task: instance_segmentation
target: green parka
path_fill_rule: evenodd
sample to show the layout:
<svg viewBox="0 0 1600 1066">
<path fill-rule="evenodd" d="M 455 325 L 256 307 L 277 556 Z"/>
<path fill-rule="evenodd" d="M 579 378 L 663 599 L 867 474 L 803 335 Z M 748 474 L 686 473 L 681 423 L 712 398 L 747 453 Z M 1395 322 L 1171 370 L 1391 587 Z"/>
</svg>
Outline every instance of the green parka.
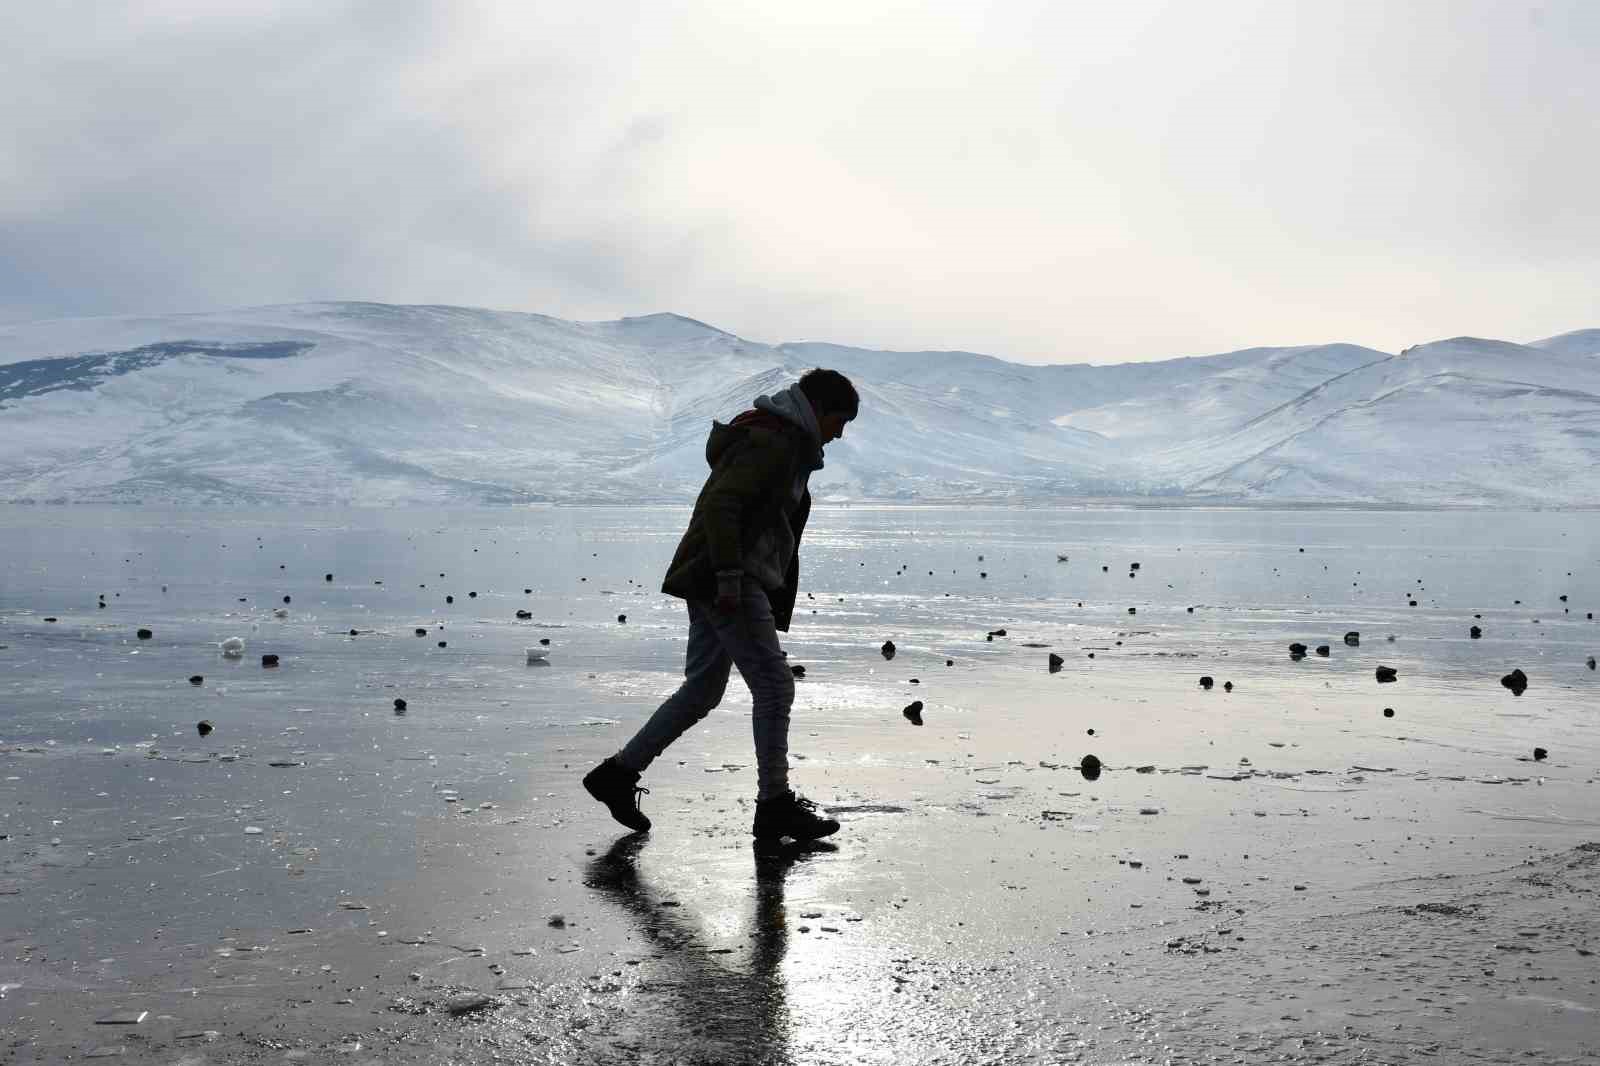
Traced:
<svg viewBox="0 0 1600 1066">
<path fill-rule="evenodd" d="M 713 601 L 717 595 L 717 571 L 740 568 L 747 553 L 763 532 L 783 524 L 792 535 L 795 547 L 781 588 L 767 590 L 778 631 L 788 631 L 797 594 L 799 574 L 798 547 L 812 502 L 807 489 L 796 504 L 792 501 L 793 485 L 802 472 L 809 471 L 816 446 L 800 428 L 765 412 L 748 412 L 728 424 L 715 422 L 706 444 L 706 458 L 711 471 L 695 503 L 692 516 L 661 586 L 664 593 L 688 600 Z"/>
</svg>

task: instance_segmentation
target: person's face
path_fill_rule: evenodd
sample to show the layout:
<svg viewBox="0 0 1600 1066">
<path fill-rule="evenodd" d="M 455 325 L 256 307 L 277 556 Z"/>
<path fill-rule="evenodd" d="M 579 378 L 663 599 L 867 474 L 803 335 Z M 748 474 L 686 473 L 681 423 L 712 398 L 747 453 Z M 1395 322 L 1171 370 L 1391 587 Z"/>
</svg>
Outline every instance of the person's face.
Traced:
<svg viewBox="0 0 1600 1066">
<path fill-rule="evenodd" d="M 841 438 L 850 419 L 844 415 L 829 413 L 818 416 L 818 422 L 822 443 L 825 445 Z"/>
</svg>

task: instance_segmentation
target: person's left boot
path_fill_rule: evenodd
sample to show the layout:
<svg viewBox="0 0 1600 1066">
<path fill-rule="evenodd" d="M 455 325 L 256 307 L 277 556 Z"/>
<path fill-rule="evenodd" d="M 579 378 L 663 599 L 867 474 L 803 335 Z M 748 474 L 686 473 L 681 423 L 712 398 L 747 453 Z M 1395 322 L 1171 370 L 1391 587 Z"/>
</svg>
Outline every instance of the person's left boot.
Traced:
<svg viewBox="0 0 1600 1066">
<path fill-rule="evenodd" d="M 820 816 L 816 812 L 818 808 L 814 802 L 800 797 L 791 790 L 778 796 L 757 802 L 752 831 L 758 841 L 772 842 L 787 836 L 801 842 L 831 835 L 839 829 L 840 824 L 837 820 Z"/>
<path fill-rule="evenodd" d="M 612 757 L 606 759 L 583 778 L 583 785 L 592 797 L 606 805 L 615 821 L 636 832 L 645 832 L 651 828 L 651 822 L 640 808 L 638 797 L 650 790 L 637 786 L 641 773 L 625 768 Z"/>
</svg>

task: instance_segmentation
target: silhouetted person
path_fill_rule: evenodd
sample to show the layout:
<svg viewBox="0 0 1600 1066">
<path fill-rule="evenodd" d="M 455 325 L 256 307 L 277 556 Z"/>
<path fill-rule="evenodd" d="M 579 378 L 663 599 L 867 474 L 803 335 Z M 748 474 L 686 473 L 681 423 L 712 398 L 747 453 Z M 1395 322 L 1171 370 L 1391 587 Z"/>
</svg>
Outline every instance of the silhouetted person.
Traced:
<svg viewBox="0 0 1600 1066">
<path fill-rule="evenodd" d="M 793 675 L 778 640 L 778 631 L 788 631 L 798 588 L 798 546 L 810 510 L 809 475 L 823 466 L 823 446 L 839 438 L 859 410 L 859 396 L 848 379 L 834 370 L 813 369 L 788 388 L 756 399 L 753 407 L 726 424 L 714 422 L 705 451 L 711 469 L 663 584 L 663 592 L 686 599 L 690 624 L 684 681 L 622 749 L 584 776 L 585 789 L 608 806 L 615 820 L 638 832 L 651 828 L 638 803 L 640 775 L 667 747 L 720 703 L 733 665 L 751 690 L 758 791 L 752 832 L 759 839 L 813 839 L 835 833 L 839 822 L 819 816 L 813 803 L 795 794 L 788 783 L 787 736 L 794 691 Z"/>
</svg>

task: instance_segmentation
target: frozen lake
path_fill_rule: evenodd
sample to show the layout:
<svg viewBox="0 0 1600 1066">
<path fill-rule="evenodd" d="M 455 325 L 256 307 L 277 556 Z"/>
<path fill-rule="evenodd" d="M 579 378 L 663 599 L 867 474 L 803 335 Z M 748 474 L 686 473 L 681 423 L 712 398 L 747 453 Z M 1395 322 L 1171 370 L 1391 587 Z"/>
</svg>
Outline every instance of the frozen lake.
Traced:
<svg viewBox="0 0 1600 1066">
<path fill-rule="evenodd" d="M 0 507 L 0 940 L 0 1018 L 30 1063 L 83 1052 L 111 1038 L 91 1025 L 97 1013 L 148 998 L 156 1013 L 127 1055 L 157 1055 L 184 1031 L 282 1031 L 289 1046 L 337 1050 L 351 1012 L 418 988 L 496 987 L 518 964 L 508 954 L 487 984 L 407 959 L 430 945 L 538 948 L 528 980 L 504 996 L 576 982 L 562 1009 L 522 1034 L 553 1057 L 594 1038 L 572 1012 L 639 931 L 593 864 L 618 833 L 575 786 L 677 683 L 685 628 L 684 605 L 656 591 L 688 508 L 290 511 Z M 1600 527 L 1588 513 L 819 506 L 802 551 L 802 595 L 786 648 L 808 671 L 795 700 L 796 785 L 841 815 L 840 851 L 801 864 L 788 886 L 869 914 L 853 933 L 873 950 L 848 962 L 792 956 L 787 981 L 842 988 L 913 944 L 939 956 L 937 921 L 975 891 L 960 861 L 929 871 L 917 844 L 953 832 L 989 893 L 1027 877 L 1016 846 L 984 835 L 1064 825 L 1052 869 L 1124 864 L 1136 845 L 1175 853 L 1218 841 L 1334 887 L 1355 888 L 1379 860 L 1362 850 L 1328 863 L 1327 846 L 1384 847 L 1383 865 L 1418 875 L 1460 873 L 1599 836 L 1592 781 L 1600 767 L 1600 678 L 1585 662 L 1600 651 Z M 754 777 L 743 689 L 735 680 L 725 705 L 652 768 L 647 808 L 659 827 L 636 862 L 744 959 L 746 976 L 763 965 L 740 905 L 753 890 L 746 839 Z M 1071 896 L 1074 921 L 1128 920 L 1121 896 L 1094 890 L 1096 874 L 1068 889 L 1038 885 L 986 949 L 1013 950 L 1017 923 Z M 917 884 L 930 923 L 873 936 L 873 911 Z M 762 1054 L 827 1045 L 825 1012 L 806 1029 L 794 1004 Z M 1070 771 L 1090 751 L 1111 771 L 1092 787 Z M 1515 666 L 1531 679 L 1519 698 L 1498 683 Z M 921 731 L 900 716 L 912 698 L 926 702 Z M 282 1002 L 304 995 L 303 1020 L 284 1021 Z M 587 916 L 558 931 L 545 921 L 553 911 Z M 1291 641 L 1331 650 L 1290 661 Z M 243 657 L 223 658 L 218 643 L 242 637 Z M 528 664 L 525 648 L 547 647 L 548 663 Z M 1396 684 L 1376 684 L 1378 665 L 1396 668 Z M 755 995 L 770 1008 L 772 972 Z"/>
</svg>

